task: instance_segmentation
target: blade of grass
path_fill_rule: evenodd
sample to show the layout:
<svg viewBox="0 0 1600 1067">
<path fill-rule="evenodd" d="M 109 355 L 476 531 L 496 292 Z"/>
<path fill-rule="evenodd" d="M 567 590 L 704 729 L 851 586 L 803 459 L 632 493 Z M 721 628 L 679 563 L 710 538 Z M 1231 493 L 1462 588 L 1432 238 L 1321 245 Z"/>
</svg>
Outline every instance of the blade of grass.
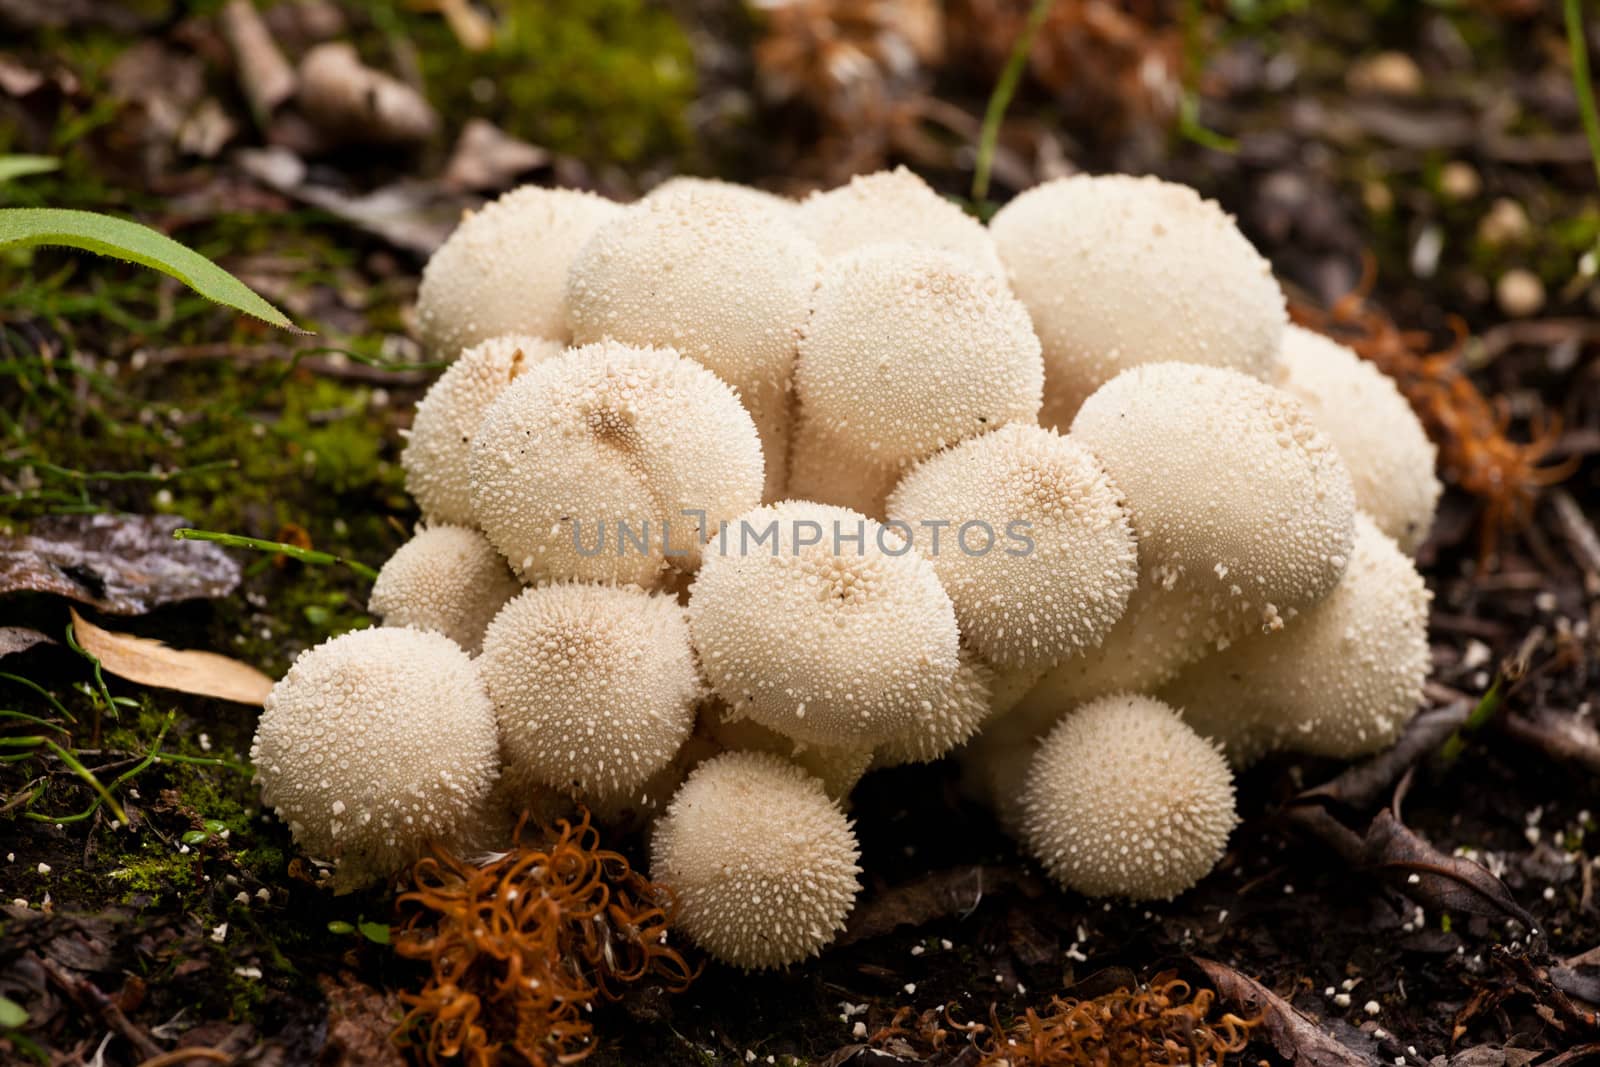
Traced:
<svg viewBox="0 0 1600 1067">
<path fill-rule="evenodd" d="M 357 574 L 370 580 L 376 579 L 377 571 L 363 563 L 330 553 L 304 548 L 290 544 L 216 531 L 206 531 L 188 528 L 179 528 L 173 532 L 176 539 L 206 541 L 230 547 L 277 553 L 301 562 L 323 565 L 344 565 Z"/>
<path fill-rule="evenodd" d="M 1035 0 L 1025 24 L 1016 41 L 986 106 L 975 163 L 971 197 L 980 212 L 987 200 L 994 157 L 1002 121 L 1020 82 L 1035 37 L 1052 7 L 1054 0 Z"/>
</svg>

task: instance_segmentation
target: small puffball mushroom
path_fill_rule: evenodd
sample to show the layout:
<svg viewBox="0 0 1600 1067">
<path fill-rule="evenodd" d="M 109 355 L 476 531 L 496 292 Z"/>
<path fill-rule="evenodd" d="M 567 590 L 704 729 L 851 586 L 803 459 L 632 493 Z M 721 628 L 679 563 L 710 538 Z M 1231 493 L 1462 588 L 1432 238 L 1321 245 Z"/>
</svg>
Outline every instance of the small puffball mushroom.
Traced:
<svg viewBox="0 0 1600 1067">
<path fill-rule="evenodd" d="M 965 646 L 960 651 L 957 671 L 943 693 L 933 701 L 933 707 L 916 730 L 881 743 L 874 752 L 872 766 L 882 768 L 906 764 L 931 762 L 947 755 L 975 736 L 992 713 L 991 690 L 995 675 L 991 668 Z"/>
<path fill-rule="evenodd" d="M 1179 668 L 1250 633 L 1279 631 L 1286 620 L 1330 593 L 1346 567 L 1353 536 L 1354 502 L 1350 478 L 1330 441 L 1290 395 L 1232 370 L 1178 363 L 1152 363 L 1127 370 L 1089 397 L 1073 422 L 1071 437 L 1095 453 L 1124 497 L 1138 544 L 1140 579 L 1126 613 L 1098 650 L 1062 661 L 1018 706 L 1047 722 L 1078 701 L 1118 689 L 1147 690 L 1171 678 Z"/>
<path fill-rule="evenodd" d="M 757 504 L 763 488 L 763 462 L 755 427 L 731 389 L 702 366 L 671 351 L 607 342 L 578 348 L 533 368 L 509 386 L 487 411 L 472 442 L 469 464 L 472 506 L 485 533 L 526 583 L 558 579 L 630 582 L 647 587 L 660 581 L 670 566 L 689 572 L 698 566 L 702 541 L 717 524 Z"/>
<path fill-rule="evenodd" d="M 775 211 L 786 215 L 793 212 L 798 206 L 797 202 L 780 195 L 759 188 L 721 180 L 695 176 L 679 175 L 670 178 L 650 190 L 643 199 L 652 200 L 689 192 L 722 195 L 744 201 L 752 206 Z"/>
<path fill-rule="evenodd" d="M 929 187 L 918 175 L 903 167 L 853 177 L 848 183 L 826 191 L 815 192 L 800 202 L 797 211 L 799 227 L 812 239 L 825 257 L 833 258 L 870 244 L 910 242 L 927 245 L 956 254 L 982 273 L 1004 283 L 1007 273 L 990 235 L 981 224 Z"/>
<path fill-rule="evenodd" d="M 1113 896 L 1136 900 L 1169 899 L 1193 886 L 1215 866 L 1237 821 L 1231 770 L 1217 749 L 1189 728 L 1170 706 L 1149 697 L 1115 693 L 1072 711 L 1044 740 L 1028 766 L 1021 794 L 1022 836 L 1027 847 L 1061 885 L 1090 897 Z"/>
<path fill-rule="evenodd" d="M 621 206 L 588 192 L 522 185 L 468 215 L 425 265 L 418 293 L 417 319 L 423 345 L 439 358 L 452 358 L 461 350 L 499 334 L 522 333 L 564 342 L 569 338 L 564 288 L 570 263 L 589 236 L 603 222 L 624 210 Z"/>
<path fill-rule="evenodd" d="M 748 718 L 732 718 L 724 704 L 712 700 L 704 706 L 700 714 L 701 729 L 706 737 L 723 750 L 765 752 L 783 757 L 822 782 L 829 797 L 847 807 L 848 796 L 873 763 L 873 750 L 869 747 L 850 747 L 801 744 Z"/>
<path fill-rule="evenodd" d="M 1358 515 L 1351 562 L 1334 592 L 1287 624 L 1280 636 L 1253 635 L 1192 666 L 1162 690 L 1163 697 L 1183 708 L 1184 717 L 1196 730 L 1219 741 L 1235 766 L 1245 766 L 1270 750 L 1287 750 L 1340 759 L 1353 759 L 1380 751 L 1394 742 L 1420 707 L 1431 658 L 1427 632 L 1430 596 L 1411 559 L 1366 515 Z"/>
<path fill-rule="evenodd" d="M 1414 554 L 1427 536 L 1442 488 L 1435 472 L 1436 448 L 1393 380 L 1347 347 L 1313 331 L 1291 324 L 1285 333 L 1282 351 L 1272 382 L 1296 397 L 1307 410 L 1315 424 L 1330 438 L 1352 476 L 1357 506 L 1409 554 Z"/>
<path fill-rule="evenodd" d="M 769 458 L 764 499 L 774 499 L 781 493 L 790 422 L 789 397 L 798 336 L 808 312 L 822 261 L 813 244 L 790 223 L 788 213 L 753 200 L 736 186 L 709 183 L 647 198 L 598 228 L 571 265 L 567 286 L 568 314 L 576 344 L 609 339 L 631 344 L 668 346 L 712 371 L 738 393 L 760 433 L 764 454 Z"/>
<path fill-rule="evenodd" d="M 1065 428 L 1085 398 L 1128 366 L 1171 360 L 1228 367 L 1265 380 L 1276 358 L 1286 320 L 1285 300 L 1266 260 L 1245 239 L 1230 216 L 1190 188 L 1149 177 L 1077 175 L 1044 183 L 1015 198 L 993 218 L 990 228 L 1016 294 L 1028 308 L 1043 348 L 1046 371 L 1042 424 Z"/>
<path fill-rule="evenodd" d="M 530 367 L 560 354 L 562 347 L 558 343 L 530 336 L 513 334 L 490 338 L 463 351 L 419 401 L 401 458 L 408 492 L 415 498 L 426 521 L 470 526 L 476 522 L 471 507 L 468 468 L 469 444 L 485 411 L 505 388 Z"/>
<path fill-rule="evenodd" d="M 302 653 L 268 694 L 250 752 L 263 800 L 287 822 L 297 844 L 312 855 L 337 861 L 336 886 L 344 892 L 395 873 L 418 856 L 428 838 L 450 843 L 471 839 L 470 826 L 489 802 L 500 771 L 494 713 L 472 660 L 453 641 L 438 633 L 387 627 L 348 632 Z"/>
<path fill-rule="evenodd" d="M 603 586 L 562 583 L 527 589 L 509 603 L 489 626 L 478 665 L 498 719 L 506 777 L 514 783 L 531 782 L 578 796 L 612 800 L 634 791 L 670 763 L 693 728 L 695 705 L 702 692 L 682 608 L 672 598 L 628 586 Z"/>
<path fill-rule="evenodd" d="M 677 924 L 699 946 L 723 962 L 748 970 L 783 967 L 814 955 L 838 935 L 859 891 L 859 851 L 849 820 L 828 797 L 821 783 L 788 761 L 768 753 L 734 752 L 704 762 L 690 775 L 654 829 L 650 877 L 672 889 L 679 908 Z"/>
<path fill-rule="evenodd" d="M 953 609 L 930 564 L 894 531 L 845 508 L 793 501 L 755 509 L 728 525 L 706 546 L 704 563 L 690 591 L 688 609 L 692 638 L 710 685 L 734 712 L 797 740 L 820 745 L 866 747 L 925 728 L 935 704 L 952 680 L 958 665 L 958 636 Z"/>
<path fill-rule="evenodd" d="M 439 525 L 422 528 L 393 554 L 380 571 L 372 588 L 368 608 L 388 626 L 406 626 L 442 633 L 471 654 L 479 652 L 485 628 L 499 609 L 522 588 L 502 557 L 479 531 L 459 526 Z"/>
<path fill-rule="evenodd" d="M 1023 306 L 996 280 L 949 253 L 906 243 L 866 247 L 828 263 L 799 346 L 794 382 L 802 427 L 790 454 L 790 492 L 795 496 L 848 506 L 880 518 L 885 495 L 907 466 L 946 447 L 1013 422 L 1036 423 L 1043 381 L 1039 346 Z"/>
<path fill-rule="evenodd" d="M 1122 615 L 1138 577 L 1137 545 L 1119 492 L 1093 455 L 1074 440 L 1037 426 L 1014 424 L 962 443 L 921 463 L 902 480 L 888 499 L 888 516 L 919 530 L 934 522 L 948 522 L 945 550 L 929 558 L 954 605 L 963 638 L 991 664 L 1002 669 L 1042 669 L 1065 657 L 1097 646 Z M 967 547 L 987 544 L 986 537 L 996 543 L 981 553 Z"/>
</svg>

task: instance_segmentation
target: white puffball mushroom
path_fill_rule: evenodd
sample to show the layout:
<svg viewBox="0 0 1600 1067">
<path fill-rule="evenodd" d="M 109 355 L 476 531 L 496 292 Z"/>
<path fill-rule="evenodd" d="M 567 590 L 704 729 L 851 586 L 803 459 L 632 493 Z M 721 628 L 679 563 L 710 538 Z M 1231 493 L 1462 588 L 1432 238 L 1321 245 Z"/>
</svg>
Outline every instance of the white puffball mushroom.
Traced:
<svg viewBox="0 0 1600 1067">
<path fill-rule="evenodd" d="M 906 243 L 862 248 L 828 264 L 800 342 L 794 381 L 800 424 L 790 456 L 791 495 L 850 507 L 881 518 L 884 498 L 908 465 L 956 443 L 1011 423 L 1036 423 L 1044 377 L 1039 348 L 1025 309 L 1000 283 L 949 253 Z"/>
<path fill-rule="evenodd" d="M 564 342 L 570 337 L 564 296 L 569 263 L 597 227 L 623 210 L 621 206 L 588 192 L 521 185 L 467 216 L 425 265 L 418 293 L 417 320 L 423 345 L 438 358 L 452 358 L 463 349 L 502 334 L 522 333 Z"/>
<path fill-rule="evenodd" d="M 994 666 L 1004 669 L 1044 668 L 1064 657 L 1098 646 L 1123 613 L 1138 576 L 1137 546 L 1120 493 L 1093 455 L 1075 440 L 1036 426 L 1015 424 L 964 442 L 923 461 L 900 482 L 888 499 L 888 516 L 919 530 L 934 522 L 948 523 L 944 550 L 929 558 L 953 603 L 964 640 Z M 931 546 L 929 539 L 919 538 L 919 548 Z"/>
<path fill-rule="evenodd" d="M 419 400 L 401 457 L 407 490 L 415 499 L 426 521 L 470 526 L 476 522 L 471 506 L 468 467 L 470 442 L 485 411 L 505 388 L 530 367 L 559 355 L 563 347 L 555 342 L 527 335 L 513 334 L 490 338 L 464 350 Z"/>
<path fill-rule="evenodd" d="M 814 192 L 799 203 L 796 214 L 799 226 L 815 243 L 825 257 L 835 258 L 868 245 L 887 243 L 918 243 L 956 254 L 984 274 L 1004 283 L 1007 275 L 991 235 L 980 223 L 928 186 L 920 177 L 904 167 L 855 176 L 847 183 L 830 190 Z"/>
<path fill-rule="evenodd" d="M 1088 703 L 1069 714 L 1041 743 L 1027 770 L 1021 793 L 1022 836 L 1028 849 L 1061 885 L 1090 897 L 1114 896 L 1136 900 L 1169 899 L 1186 890 L 1210 872 L 1224 852 L 1228 836 L 1237 823 L 1232 773 L 1219 751 L 1190 728 L 1170 706 L 1147 696 L 1116 694 Z"/>
<path fill-rule="evenodd" d="M 656 825 L 652 841 L 651 878 L 671 888 L 678 906 L 677 927 L 716 959 L 747 970 L 783 967 L 815 955 L 838 935 L 859 891 L 859 851 L 849 820 L 828 797 L 819 781 L 780 757 L 765 753 L 735 752 L 712 758 L 693 771 Z"/>
<path fill-rule="evenodd" d="M 862 748 L 920 729 L 958 669 L 958 634 L 953 609 L 932 568 L 898 533 L 845 508 L 792 500 L 741 515 L 709 542 L 688 602 L 691 635 L 707 679 L 736 716 L 746 716 L 797 741 Z"/>
<path fill-rule="evenodd" d="M 740 200 L 752 206 L 789 215 L 799 206 L 796 201 L 760 188 L 712 178 L 686 175 L 676 175 L 652 188 L 642 199 L 648 201 L 690 192 L 714 195 L 721 195 Z"/>
<path fill-rule="evenodd" d="M 388 627 L 347 632 L 302 653 L 266 697 L 250 753 L 263 801 L 287 822 L 297 844 L 311 854 L 338 863 L 335 884 L 343 892 L 388 876 L 418 857 L 429 838 L 449 845 L 475 840 L 471 827 L 489 800 L 500 771 L 494 713 L 473 662 L 459 646 L 439 633 Z"/>
<path fill-rule="evenodd" d="M 1409 554 L 1414 554 L 1428 535 L 1442 488 L 1435 472 L 1437 450 L 1393 380 L 1349 348 L 1313 331 L 1290 324 L 1285 334 L 1282 352 L 1271 381 L 1297 398 L 1316 424 L 1330 438 L 1352 476 L 1357 506 Z"/>
<path fill-rule="evenodd" d="M 708 368 L 737 392 L 757 427 L 768 462 L 764 500 L 781 494 L 791 415 L 789 399 L 799 331 L 805 321 L 822 263 L 814 245 L 791 224 L 788 214 L 730 191 L 739 188 L 714 183 L 647 198 L 600 226 L 572 263 L 567 282 L 568 314 L 576 344 L 608 339 L 630 344 L 667 346 Z"/>
<path fill-rule="evenodd" d="M 1287 624 L 1281 635 L 1248 637 L 1193 665 L 1162 690 L 1163 697 L 1183 708 L 1184 717 L 1199 732 L 1218 740 L 1234 765 L 1245 766 L 1269 751 L 1284 750 L 1348 760 L 1378 752 L 1395 742 L 1421 705 L 1431 657 L 1427 633 L 1430 595 L 1410 558 L 1368 516 L 1358 514 L 1351 562 L 1333 593 Z"/>
<path fill-rule="evenodd" d="M 1084 399 L 1123 370 L 1144 363 L 1173 360 L 1226 367 L 1265 380 L 1277 356 L 1286 319 L 1285 300 L 1266 260 L 1248 242 L 1229 215 L 1188 187 L 1150 177 L 1077 175 L 1046 182 L 1018 196 L 995 215 L 990 227 L 1015 293 L 1027 307 L 1043 347 L 1046 375 L 1042 423 L 1065 429 Z"/>
<path fill-rule="evenodd" d="M 872 765 L 881 769 L 905 764 L 930 762 L 944 757 L 977 735 L 992 712 L 991 693 L 994 677 L 994 671 L 974 653 L 964 646 L 959 651 L 958 667 L 950 683 L 932 703 L 932 708 L 923 718 L 917 729 L 882 742 L 874 751 Z"/>
<path fill-rule="evenodd" d="M 381 567 L 369 597 L 368 610 L 381 618 L 385 626 L 406 626 L 442 633 L 471 654 L 477 654 L 490 619 L 522 588 L 503 558 L 479 531 L 460 526 L 438 525 L 421 528 Z"/>
<path fill-rule="evenodd" d="M 485 533 L 526 583 L 566 579 L 629 582 L 647 587 L 661 581 L 670 566 L 686 572 L 698 567 L 701 543 L 717 525 L 757 504 L 763 488 L 763 462 L 755 427 L 730 388 L 704 367 L 671 351 L 607 342 L 579 348 L 532 368 L 508 387 L 486 412 L 472 443 L 469 465 L 473 509 Z"/>
<path fill-rule="evenodd" d="M 672 598 L 633 587 L 561 583 L 527 589 L 508 604 L 488 627 L 478 664 L 499 725 L 506 777 L 513 782 L 531 782 L 576 796 L 612 800 L 636 791 L 653 775 L 670 764 L 694 726 L 695 705 L 702 692 L 682 608 Z"/>
</svg>

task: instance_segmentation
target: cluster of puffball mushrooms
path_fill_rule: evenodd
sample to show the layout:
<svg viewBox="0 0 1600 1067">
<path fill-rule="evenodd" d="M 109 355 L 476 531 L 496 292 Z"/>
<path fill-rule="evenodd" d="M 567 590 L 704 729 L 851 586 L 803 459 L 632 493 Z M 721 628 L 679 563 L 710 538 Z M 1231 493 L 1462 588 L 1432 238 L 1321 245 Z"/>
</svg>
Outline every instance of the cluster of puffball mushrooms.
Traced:
<svg viewBox="0 0 1600 1067">
<path fill-rule="evenodd" d="M 341 635 L 302 654 L 268 697 L 252 752 L 263 794 L 308 853 L 335 863 L 339 889 L 394 875 L 433 838 L 464 854 L 504 846 L 514 812 L 551 818 L 581 803 L 603 824 L 650 828 L 650 875 L 676 894 L 680 929 L 712 956 L 745 969 L 784 966 L 818 952 L 839 933 L 859 891 L 859 852 L 847 811 L 855 783 L 873 769 L 955 755 L 963 783 L 1064 887 L 1095 897 L 1171 898 L 1214 867 L 1236 822 L 1233 770 L 1276 750 L 1349 758 L 1388 746 L 1418 707 L 1427 666 L 1427 593 L 1410 557 L 1427 533 L 1439 493 L 1432 446 L 1394 384 L 1344 346 L 1288 324 L 1280 286 L 1226 213 L 1188 188 L 1151 178 L 1070 176 L 1024 192 L 984 227 L 903 168 L 794 201 L 719 181 L 675 178 L 630 206 L 572 190 L 520 187 L 469 216 L 425 267 L 416 318 L 429 351 L 453 362 L 418 405 L 401 461 L 424 522 L 380 571 L 369 604 L 384 626 Z"/>
</svg>

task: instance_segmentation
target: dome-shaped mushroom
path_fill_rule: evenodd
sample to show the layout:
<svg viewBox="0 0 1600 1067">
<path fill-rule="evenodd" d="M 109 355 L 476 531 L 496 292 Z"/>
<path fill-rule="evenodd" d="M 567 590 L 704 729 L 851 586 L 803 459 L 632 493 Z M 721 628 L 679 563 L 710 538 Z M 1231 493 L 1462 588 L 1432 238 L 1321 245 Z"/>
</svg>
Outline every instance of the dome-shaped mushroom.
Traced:
<svg viewBox="0 0 1600 1067">
<path fill-rule="evenodd" d="M 380 617 L 385 626 L 406 626 L 442 633 L 473 655 L 478 652 L 488 622 L 521 587 L 501 556 L 479 531 L 459 526 L 439 525 L 422 528 L 390 557 L 378 574 L 369 597 L 368 610 Z"/>
<path fill-rule="evenodd" d="M 1290 324 L 1285 334 L 1281 355 L 1271 381 L 1297 398 L 1306 409 L 1316 425 L 1330 438 L 1352 476 L 1356 505 L 1409 554 L 1414 554 L 1428 534 L 1442 488 L 1435 472 L 1436 448 L 1393 380 L 1346 346 L 1312 331 Z"/>
<path fill-rule="evenodd" d="M 924 727 L 935 703 L 950 683 L 958 664 L 958 637 L 953 609 L 933 570 L 898 533 L 847 509 L 806 502 L 783 502 L 741 515 L 707 544 L 702 567 L 691 589 L 688 609 L 692 638 L 711 686 L 732 710 L 798 741 L 833 746 L 867 747 Z"/>
<path fill-rule="evenodd" d="M 418 293 L 417 320 L 424 346 L 438 358 L 453 359 L 461 350 L 497 335 L 519 333 L 565 342 L 569 336 L 565 305 L 565 283 L 570 262 L 595 229 L 623 208 L 589 192 L 522 185 L 468 215 L 425 265 Z"/>
<path fill-rule="evenodd" d="M 267 695 L 250 752 L 263 800 L 287 822 L 297 844 L 312 854 L 337 861 L 336 886 L 344 892 L 392 874 L 417 857 L 428 838 L 451 844 L 473 839 L 471 824 L 489 799 L 500 770 L 493 710 L 472 661 L 460 647 L 441 634 L 402 628 L 378 628 L 348 632 L 302 653 Z"/>
<path fill-rule="evenodd" d="M 473 510 L 486 534 L 525 582 L 571 578 L 653 585 L 669 566 L 688 572 L 698 566 L 701 542 L 717 524 L 757 504 L 763 488 L 762 457 L 754 425 L 730 388 L 705 368 L 670 351 L 608 342 L 576 349 L 532 369 L 509 386 L 486 413 L 472 442 L 469 466 Z"/>
<path fill-rule="evenodd" d="M 1162 696 L 1183 709 L 1184 717 L 1197 731 L 1218 741 L 1234 765 L 1244 766 L 1271 750 L 1286 750 L 1347 760 L 1377 752 L 1393 743 L 1418 710 L 1431 661 L 1427 630 L 1430 596 L 1412 561 L 1365 514 L 1357 516 L 1352 560 L 1332 594 L 1291 620 L 1280 635 L 1252 635 L 1189 667 L 1162 690 Z"/>
<path fill-rule="evenodd" d="M 1078 175 L 1046 182 L 1016 197 L 993 218 L 990 228 L 1016 294 L 1027 307 L 1044 350 L 1046 376 L 1042 423 L 1065 429 L 1080 404 L 1101 385 L 1132 365 L 1171 360 L 1228 367 L 1265 380 L 1276 358 L 1286 318 L 1284 298 L 1266 260 L 1245 239 L 1230 216 L 1190 188 L 1149 177 Z"/>
<path fill-rule="evenodd" d="M 765 499 L 773 499 L 781 492 L 790 425 L 789 395 L 799 331 L 805 320 L 821 266 L 816 248 L 792 225 L 787 214 L 732 191 L 738 188 L 715 183 L 647 198 L 598 228 L 571 265 L 567 289 L 568 314 L 577 344 L 608 339 L 632 344 L 669 346 L 712 371 L 737 392 L 756 425 L 768 463 Z"/>
<path fill-rule="evenodd" d="M 428 522 L 473 526 L 468 466 L 471 438 L 489 405 L 529 367 L 559 355 L 563 347 L 555 342 L 525 335 L 504 335 L 481 342 L 463 351 L 419 401 L 401 458 L 407 488 Z"/>
<path fill-rule="evenodd" d="M 692 772 L 654 829 L 650 876 L 672 889 L 679 908 L 677 924 L 697 944 L 719 960 L 747 970 L 782 967 L 814 955 L 838 935 L 859 891 L 859 852 L 849 820 L 827 796 L 821 783 L 788 761 L 767 753 L 732 752 L 707 761 Z"/>
<path fill-rule="evenodd" d="M 866 247 L 828 263 L 800 343 L 794 381 L 801 426 L 790 455 L 790 491 L 794 496 L 850 506 L 876 518 L 882 515 L 883 499 L 908 465 L 941 449 L 1010 423 L 1036 423 L 1043 379 L 1039 348 L 1024 308 L 1000 283 L 947 252 L 905 243 Z"/>
<path fill-rule="evenodd" d="M 1113 896 L 1141 900 L 1170 898 L 1191 887 L 1215 866 L 1237 821 L 1231 770 L 1217 749 L 1189 728 L 1172 708 L 1149 697 L 1115 693 L 1075 709 L 1044 739 L 1029 765 L 1021 792 L 1022 836 L 1029 850 L 1060 884 L 1090 897 Z"/>
<path fill-rule="evenodd" d="M 813 240 L 826 258 L 838 257 L 861 247 L 883 243 L 917 243 L 948 251 L 969 262 L 977 270 L 1003 283 L 1007 275 L 991 236 L 979 222 L 933 190 L 921 178 L 903 166 L 896 169 L 852 177 L 848 183 L 826 191 L 815 192 L 800 202 L 797 211 L 799 227 Z"/>
<path fill-rule="evenodd" d="M 676 175 L 654 187 L 642 198 L 647 201 L 681 194 L 687 192 L 726 196 L 743 201 L 753 207 L 775 211 L 787 216 L 794 212 L 798 205 L 796 201 L 760 188 L 712 178 L 686 175 Z"/>
<path fill-rule="evenodd" d="M 611 800 L 638 790 L 651 776 L 669 764 L 694 726 L 695 705 L 702 692 L 682 608 L 672 598 L 633 587 L 562 583 L 528 589 L 506 605 L 489 626 L 478 665 L 498 719 L 506 777 L 513 782 L 528 781 L 583 797 Z"/>
</svg>

